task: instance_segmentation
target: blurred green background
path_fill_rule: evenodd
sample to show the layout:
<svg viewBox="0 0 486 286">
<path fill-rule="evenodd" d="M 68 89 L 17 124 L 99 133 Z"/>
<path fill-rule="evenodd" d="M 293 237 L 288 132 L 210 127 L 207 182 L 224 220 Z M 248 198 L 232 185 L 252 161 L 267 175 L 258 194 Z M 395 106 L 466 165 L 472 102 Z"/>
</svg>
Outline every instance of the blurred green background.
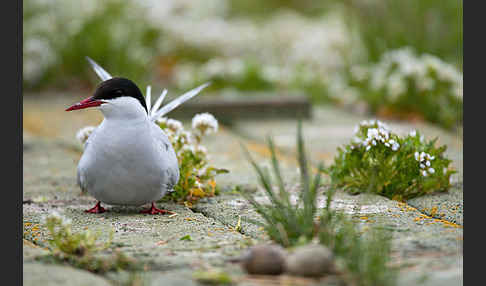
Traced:
<svg viewBox="0 0 486 286">
<path fill-rule="evenodd" d="M 267 91 L 270 97 L 285 93 L 303 94 L 310 97 L 314 104 L 332 104 L 346 108 L 359 108 L 365 112 L 392 118 L 429 121 L 449 129 L 462 125 L 462 52 L 462 1 L 452 0 L 429 1 L 417 0 L 342 0 L 317 1 L 305 0 L 231 0 L 99 1 L 25 0 L 23 6 L 23 91 L 31 95 L 50 90 L 92 90 L 99 81 L 84 58 L 90 56 L 113 75 L 128 77 L 138 84 L 142 91 L 150 83 L 155 91 L 166 87 L 172 92 L 187 90 L 203 82 L 212 81 L 209 91 L 215 95 L 236 94 L 249 97 L 253 92 Z"/>
</svg>

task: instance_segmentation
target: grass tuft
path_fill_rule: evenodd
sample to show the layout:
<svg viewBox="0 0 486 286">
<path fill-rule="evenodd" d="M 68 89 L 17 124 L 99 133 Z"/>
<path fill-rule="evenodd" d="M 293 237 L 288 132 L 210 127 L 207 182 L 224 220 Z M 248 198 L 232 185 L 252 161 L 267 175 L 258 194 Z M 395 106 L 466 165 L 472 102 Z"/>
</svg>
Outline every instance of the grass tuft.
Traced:
<svg viewBox="0 0 486 286">
<path fill-rule="evenodd" d="M 283 181 L 275 151 L 275 147 L 272 140 L 268 137 L 268 145 L 271 152 L 272 167 L 277 184 L 278 194 L 274 189 L 268 170 L 260 167 L 253 159 L 246 148 L 242 146 L 245 154 L 255 170 L 260 184 L 271 204 L 263 204 L 256 201 L 252 194 L 243 192 L 242 194 L 262 217 L 264 222 L 248 220 L 253 223 L 262 226 L 272 240 L 286 247 L 291 247 L 307 243 L 314 239 L 317 239 L 332 250 L 343 273 L 342 278 L 347 282 L 353 285 L 395 285 L 396 271 L 388 266 L 390 259 L 390 235 L 380 229 L 372 229 L 363 234 L 356 223 L 343 213 L 335 211 L 330 208 L 334 192 L 332 189 L 326 193 L 327 197 L 326 206 L 320 212 L 316 204 L 322 171 L 324 167 L 321 163 L 315 176 L 311 178 L 303 140 L 301 122 L 298 126 L 297 147 L 300 172 L 300 190 L 297 200 L 294 202 Z"/>
</svg>

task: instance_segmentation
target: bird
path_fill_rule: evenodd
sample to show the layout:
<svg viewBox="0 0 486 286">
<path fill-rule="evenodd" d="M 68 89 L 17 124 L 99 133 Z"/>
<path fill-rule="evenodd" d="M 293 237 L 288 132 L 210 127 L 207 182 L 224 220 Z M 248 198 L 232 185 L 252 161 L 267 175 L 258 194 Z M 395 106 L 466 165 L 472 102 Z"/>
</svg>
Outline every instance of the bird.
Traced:
<svg viewBox="0 0 486 286">
<path fill-rule="evenodd" d="M 88 213 L 102 213 L 106 211 L 100 204 L 140 206 L 151 202 L 151 207 L 140 212 L 148 214 L 175 214 L 170 211 L 157 208 L 155 202 L 163 197 L 167 192 L 172 190 L 179 180 L 179 169 L 177 157 L 169 138 L 160 127 L 156 124 L 156 120 L 199 93 L 211 83 L 206 83 L 185 93 L 167 104 L 161 107 L 163 101 L 167 93 L 166 88 L 152 107 L 151 102 L 151 86 L 147 87 L 145 98 L 135 82 L 123 77 L 114 77 L 89 57 L 85 57 L 102 81 L 97 87 L 93 95 L 69 107 L 66 111 L 78 110 L 88 108 L 96 108 L 100 110 L 104 118 L 100 125 L 93 130 L 84 144 L 84 150 L 77 167 L 77 183 L 83 192 L 87 192 L 98 201 L 93 208 L 84 211 Z"/>
</svg>

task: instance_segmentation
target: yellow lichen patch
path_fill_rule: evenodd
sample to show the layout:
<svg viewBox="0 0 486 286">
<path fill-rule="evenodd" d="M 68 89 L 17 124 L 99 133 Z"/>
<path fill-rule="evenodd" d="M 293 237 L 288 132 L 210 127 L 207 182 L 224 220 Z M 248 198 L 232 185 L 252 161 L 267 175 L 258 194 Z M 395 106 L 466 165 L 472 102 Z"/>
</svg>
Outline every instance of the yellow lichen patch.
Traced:
<svg viewBox="0 0 486 286">
<path fill-rule="evenodd" d="M 438 221 L 438 223 L 442 223 L 445 227 L 462 228 L 463 228 L 463 226 L 456 224 L 452 222 L 446 221 L 448 220 L 438 219 L 434 219 L 433 221 L 437 223 Z"/>
<path fill-rule="evenodd" d="M 437 206 L 435 206 L 431 208 L 430 212 L 430 216 L 434 216 L 437 212 L 438 210 Z"/>
<path fill-rule="evenodd" d="M 406 212 L 411 211 L 415 211 L 418 209 L 411 207 L 405 203 L 401 202 L 398 202 L 397 204 L 401 211 L 406 211 Z"/>
<path fill-rule="evenodd" d="M 192 208 L 193 206 L 193 204 L 192 203 L 188 201 L 184 201 L 184 205 L 189 208 Z"/>
</svg>

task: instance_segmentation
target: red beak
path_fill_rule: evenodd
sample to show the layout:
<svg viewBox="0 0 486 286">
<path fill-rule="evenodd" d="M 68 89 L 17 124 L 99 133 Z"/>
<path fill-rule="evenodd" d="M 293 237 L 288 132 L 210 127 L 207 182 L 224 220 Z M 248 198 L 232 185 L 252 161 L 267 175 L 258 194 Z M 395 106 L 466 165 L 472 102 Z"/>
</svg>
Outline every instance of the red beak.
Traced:
<svg viewBox="0 0 486 286">
<path fill-rule="evenodd" d="M 65 111 L 69 111 L 81 109 L 98 106 L 104 103 L 103 101 L 94 99 L 93 97 L 88 97 L 90 98 L 85 99 L 78 103 L 66 109 Z"/>
</svg>

